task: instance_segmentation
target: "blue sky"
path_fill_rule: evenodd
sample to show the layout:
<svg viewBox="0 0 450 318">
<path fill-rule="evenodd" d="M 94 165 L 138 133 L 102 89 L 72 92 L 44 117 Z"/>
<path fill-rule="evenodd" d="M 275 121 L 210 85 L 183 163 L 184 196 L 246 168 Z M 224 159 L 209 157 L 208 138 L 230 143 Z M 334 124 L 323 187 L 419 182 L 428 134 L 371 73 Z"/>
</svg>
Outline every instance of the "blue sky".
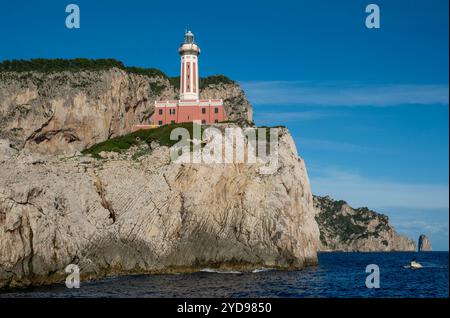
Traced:
<svg viewBox="0 0 450 318">
<path fill-rule="evenodd" d="M 415 239 L 423 232 L 430 236 L 435 249 L 448 250 L 449 119 L 448 90 L 449 25 L 447 0 L 338 1 L 334 0 L 299 1 L 195 1 L 194 6 L 188 7 L 181 1 L 105 1 L 4 1 L 0 8 L 0 59 L 57 58 L 87 57 L 92 58 L 116 58 L 128 65 L 159 68 L 170 75 L 177 75 L 179 64 L 177 50 L 185 28 L 192 28 L 202 49 L 200 75 L 224 74 L 240 82 L 255 109 L 255 121 L 259 124 L 283 124 L 288 126 L 294 137 L 301 155 L 306 161 L 314 194 L 328 194 L 357 206 L 366 206 L 388 214 L 396 229 Z M 79 4 L 81 11 L 81 29 L 69 31 L 65 26 L 65 6 L 70 3 Z M 381 29 L 365 28 L 365 6 L 370 3 L 377 3 L 381 10 Z"/>
</svg>

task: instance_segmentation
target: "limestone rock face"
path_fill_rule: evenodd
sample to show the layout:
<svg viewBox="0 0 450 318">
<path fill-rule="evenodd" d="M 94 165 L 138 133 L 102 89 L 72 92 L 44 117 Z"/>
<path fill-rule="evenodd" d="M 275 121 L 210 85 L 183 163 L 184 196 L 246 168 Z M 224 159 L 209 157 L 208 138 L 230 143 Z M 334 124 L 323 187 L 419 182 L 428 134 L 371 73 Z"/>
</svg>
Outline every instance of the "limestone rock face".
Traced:
<svg viewBox="0 0 450 318">
<path fill-rule="evenodd" d="M 152 145 L 150 153 L 133 160 L 133 150 L 118 156 L 103 155 L 108 158 L 99 160 L 81 155 L 70 156 L 38 155 L 23 150 L 10 156 L 0 164 L 0 286 L 15 286 L 56 282 L 65 279 L 65 267 L 71 263 L 79 265 L 82 279 L 95 278 L 110 274 L 191 271 L 206 267 L 236 268 L 244 270 L 263 266 L 287 268 L 300 268 L 317 262 L 316 253 L 319 243 L 319 230 L 314 218 L 313 198 L 303 160 L 298 157 L 291 137 L 285 129 L 281 134 L 279 149 L 279 167 L 273 175 L 260 174 L 260 164 L 179 164 L 170 161 L 168 147 Z"/>
<path fill-rule="evenodd" d="M 17 153 L 17 150 L 13 149 L 10 144 L 9 140 L 0 139 L 0 162 L 4 161 L 8 159 L 12 156 Z"/>
<path fill-rule="evenodd" d="M 353 208 L 344 201 L 336 201 L 327 196 L 326 197 L 314 196 L 314 204 L 316 211 L 316 220 L 319 226 L 320 232 L 320 250 L 325 251 L 344 251 L 348 252 L 357 251 L 415 251 L 416 247 L 415 242 L 402 235 L 398 234 L 390 224 L 387 216 L 365 208 Z"/>
<path fill-rule="evenodd" d="M 203 89 L 200 93 L 200 99 L 223 99 L 227 117 L 228 120 L 235 121 L 242 119 L 252 122 L 253 118 L 253 112 L 252 107 L 246 98 L 244 92 L 238 85 L 234 84 L 213 84 Z"/>
<path fill-rule="evenodd" d="M 171 85 L 170 81 L 162 77 L 150 77 L 127 72 L 117 68 L 101 71 L 55 72 L 51 73 L 29 72 L 1 72 L 0 77 L 0 139 L 8 139 L 14 148 L 19 149 L 25 148 L 35 152 L 50 154 L 72 154 L 109 138 L 125 134 L 131 131 L 134 124 L 151 123 L 154 107 L 154 100 L 178 99 L 178 89 Z M 236 84 L 213 84 L 200 91 L 202 98 L 223 98 L 226 116 L 231 120 L 246 119 L 251 120 L 252 109 L 240 87 Z"/>
<path fill-rule="evenodd" d="M 432 247 L 430 242 L 427 236 L 423 234 L 419 236 L 418 245 L 418 251 L 432 251 Z"/>
</svg>

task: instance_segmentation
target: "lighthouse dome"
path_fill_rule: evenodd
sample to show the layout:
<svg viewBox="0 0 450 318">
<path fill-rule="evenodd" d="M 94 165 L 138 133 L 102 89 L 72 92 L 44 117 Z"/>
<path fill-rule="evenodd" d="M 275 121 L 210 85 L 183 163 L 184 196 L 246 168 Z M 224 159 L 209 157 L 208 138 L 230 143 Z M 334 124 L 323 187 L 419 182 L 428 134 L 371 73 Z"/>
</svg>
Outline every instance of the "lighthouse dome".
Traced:
<svg viewBox="0 0 450 318">
<path fill-rule="evenodd" d="M 194 42 L 194 35 L 190 30 L 185 33 L 184 44 L 193 44 Z"/>
<path fill-rule="evenodd" d="M 185 32 L 184 41 L 178 51 L 180 55 L 191 54 L 195 55 L 199 55 L 200 53 L 200 49 L 196 43 L 195 42 L 195 38 L 193 33 L 190 30 Z"/>
</svg>

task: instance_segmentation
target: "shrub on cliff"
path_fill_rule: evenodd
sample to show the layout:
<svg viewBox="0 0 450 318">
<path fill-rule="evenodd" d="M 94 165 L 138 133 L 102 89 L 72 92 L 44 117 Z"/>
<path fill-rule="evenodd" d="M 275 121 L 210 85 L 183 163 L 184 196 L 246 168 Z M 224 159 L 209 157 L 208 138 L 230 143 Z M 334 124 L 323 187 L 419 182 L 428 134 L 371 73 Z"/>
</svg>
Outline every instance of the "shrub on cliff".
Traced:
<svg viewBox="0 0 450 318">
<path fill-rule="evenodd" d="M 211 75 L 213 76 L 204 77 L 200 78 L 199 85 L 201 90 L 211 85 L 216 84 L 235 84 L 235 81 L 234 81 L 223 75 Z"/>
<path fill-rule="evenodd" d="M 69 71 L 74 72 L 85 70 L 97 71 L 106 70 L 113 68 L 118 68 L 130 73 L 148 76 L 149 77 L 155 77 L 168 78 L 161 70 L 154 68 L 126 67 L 123 63 L 114 59 L 97 59 L 77 58 L 75 59 L 42 59 L 20 60 L 6 60 L 0 63 L 0 72 L 30 72 L 32 71 L 45 73 Z"/>
<path fill-rule="evenodd" d="M 199 80 L 199 85 L 200 89 L 204 89 L 211 85 L 218 84 L 233 84 L 237 83 L 224 75 L 213 75 L 211 76 L 205 77 L 201 77 Z M 174 76 L 176 77 L 172 77 L 168 78 L 171 85 L 178 89 L 180 89 L 180 77 L 178 76 Z"/>
<path fill-rule="evenodd" d="M 6 60 L 0 63 L 0 72 L 27 72 L 34 71 L 47 73 L 50 72 L 73 71 L 88 70 L 104 70 L 116 67 L 122 69 L 126 69 L 122 62 L 112 59 L 95 59 L 77 58 L 75 59 L 42 59 L 20 60 Z"/>
<path fill-rule="evenodd" d="M 103 151 L 112 152 L 119 152 L 125 151 L 131 147 L 131 146 L 138 145 L 144 142 L 149 143 L 156 141 L 162 146 L 167 146 L 169 147 L 173 145 L 178 141 L 174 140 L 170 140 L 170 133 L 175 128 L 180 127 L 188 129 L 191 136 L 192 134 L 192 123 L 179 123 L 177 124 L 167 125 L 152 129 L 148 129 L 140 130 L 124 135 L 109 139 L 100 143 L 94 145 L 82 151 L 83 154 L 90 154 L 96 158 L 100 158 L 99 153 Z"/>
<path fill-rule="evenodd" d="M 154 68 L 150 68 L 130 67 L 126 67 L 124 68 L 127 72 L 141 75 L 145 75 L 149 77 L 156 77 L 167 78 L 166 74 L 161 71 L 161 70 Z"/>
<path fill-rule="evenodd" d="M 122 62 L 114 59 L 89 59 L 85 58 L 67 59 L 47 59 L 37 58 L 39 59 L 23 60 L 5 60 L 0 63 L 0 72 L 30 72 L 32 71 L 45 73 L 69 71 L 76 72 L 76 71 L 89 70 L 94 71 L 107 70 L 115 67 L 123 70 L 127 72 L 152 77 L 158 77 L 168 79 L 171 85 L 179 89 L 180 87 L 180 76 L 168 77 L 165 73 L 158 69 L 154 68 L 144 68 L 129 66 L 130 67 L 125 66 Z M 218 84 L 234 84 L 236 82 L 223 75 L 211 75 L 213 76 L 203 77 L 199 79 L 199 84 L 201 90 L 211 85 Z"/>
</svg>

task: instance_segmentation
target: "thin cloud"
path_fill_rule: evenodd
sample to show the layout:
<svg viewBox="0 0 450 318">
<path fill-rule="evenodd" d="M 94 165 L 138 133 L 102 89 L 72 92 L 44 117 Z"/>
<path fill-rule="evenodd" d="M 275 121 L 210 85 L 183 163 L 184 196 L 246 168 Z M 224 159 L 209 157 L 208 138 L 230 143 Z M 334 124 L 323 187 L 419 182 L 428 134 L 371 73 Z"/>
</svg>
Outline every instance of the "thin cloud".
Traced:
<svg viewBox="0 0 450 318">
<path fill-rule="evenodd" d="M 397 221 L 396 226 L 397 230 L 408 233 L 413 232 L 420 232 L 427 233 L 427 235 L 448 235 L 449 229 L 448 224 L 433 220 L 411 220 L 409 221 L 405 220 L 403 221 Z"/>
<path fill-rule="evenodd" d="M 398 232 L 406 235 L 416 241 L 421 234 L 426 234 L 430 240 L 434 250 L 448 250 L 449 226 L 448 209 L 431 209 L 423 208 L 419 209 L 409 208 L 399 208 L 387 207 L 378 209 L 377 211 L 389 215 L 390 221 Z"/>
<path fill-rule="evenodd" d="M 293 105 L 316 106 L 366 106 L 385 107 L 411 104 L 428 105 L 449 105 L 449 89 L 448 84 L 434 85 L 401 84 L 397 85 L 366 85 L 342 83 L 327 83 L 292 81 L 246 81 L 241 83 L 250 101 L 257 105 Z"/>
<path fill-rule="evenodd" d="M 311 181 L 311 185 L 313 193 L 321 195 L 329 195 L 335 198 L 345 200 L 354 206 L 367 206 L 375 209 L 388 206 L 392 207 L 411 208 L 444 208 L 448 209 L 449 205 L 449 188 L 448 184 L 421 184 L 393 182 L 382 180 L 374 180 L 366 178 L 356 173 L 332 168 L 315 168 L 310 169 Z"/>
</svg>

